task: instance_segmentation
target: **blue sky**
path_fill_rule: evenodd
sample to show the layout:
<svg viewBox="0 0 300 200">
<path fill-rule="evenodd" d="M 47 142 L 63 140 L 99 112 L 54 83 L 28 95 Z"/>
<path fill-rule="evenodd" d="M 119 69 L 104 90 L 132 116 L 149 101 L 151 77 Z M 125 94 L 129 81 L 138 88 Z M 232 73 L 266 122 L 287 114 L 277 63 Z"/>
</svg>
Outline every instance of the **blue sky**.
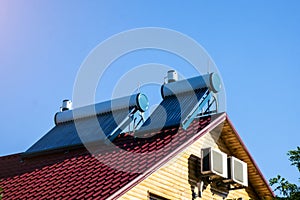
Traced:
<svg viewBox="0 0 300 200">
<path fill-rule="evenodd" d="M 91 50 L 102 41 L 115 34 L 129 29 L 152 26 L 173 29 L 192 37 L 205 48 L 219 68 L 225 85 L 227 97 L 227 111 L 229 116 L 258 165 L 267 179 L 280 174 L 295 182 L 298 180 L 299 174 L 295 167 L 291 167 L 286 155 L 287 151 L 300 145 L 299 118 L 300 107 L 299 103 L 300 47 L 300 3 L 295 1 L 193 1 L 186 3 L 175 1 L 106 1 L 90 1 L 86 3 L 82 1 L 19 1 L 1 0 L 0 5 L 0 86 L 1 96 L 0 129 L 1 139 L 0 156 L 24 151 L 54 126 L 53 116 L 58 110 L 63 99 L 72 97 L 73 85 L 80 65 Z M 160 62 L 184 68 L 185 63 L 175 58 L 168 63 L 167 56 L 158 56 L 157 51 L 155 55 L 147 54 L 147 58 L 138 58 L 139 53 L 134 57 L 122 58 L 118 65 L 140 64 L 145 61 Z M 100 101 L 109 97 L 101 94 L 101 87 L 95 101 Z M 107 78 L 107 85 L 111 84 Z"/>
</svg>

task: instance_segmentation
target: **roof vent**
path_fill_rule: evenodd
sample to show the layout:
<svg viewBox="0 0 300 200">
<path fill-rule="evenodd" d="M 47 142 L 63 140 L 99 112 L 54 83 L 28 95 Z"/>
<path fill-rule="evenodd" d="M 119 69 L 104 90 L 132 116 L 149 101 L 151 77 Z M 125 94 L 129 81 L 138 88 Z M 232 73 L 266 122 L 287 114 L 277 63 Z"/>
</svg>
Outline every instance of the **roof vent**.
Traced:
<svg viewBox="0 0 300 200">
<path fill-rule="evenodd" d="M 169 70 L 167 73 L 167 83 L 175 82 L 178 81 L 178 75 L 176 71 L 174 70 Z"/>
<path fill-rule="evenodd" d="M 60 108 L 61 113 L 63 111 L 71 110 L 72 108 L 72 101 L 70 100 L 63 100 L 62 105 Z"/>
</svg>

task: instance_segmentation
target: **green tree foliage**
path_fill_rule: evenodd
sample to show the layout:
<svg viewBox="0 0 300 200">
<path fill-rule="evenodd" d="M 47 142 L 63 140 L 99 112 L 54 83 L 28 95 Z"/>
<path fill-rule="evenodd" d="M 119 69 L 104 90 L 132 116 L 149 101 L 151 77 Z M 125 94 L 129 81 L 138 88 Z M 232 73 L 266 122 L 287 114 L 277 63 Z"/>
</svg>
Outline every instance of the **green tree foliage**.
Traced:
<svg viewBox="0 0 300 200">
<path fill-rule="evenodd" d="M 294 165 L 298 168 L 299 173 L 300 171 L 300 147 L 298 146 L 296 150 L 293 150 L 289 151 L 287 155 L 289 156 L 289 160 L 293 163 L 291 164 Z"/>
<path fill-rule="evenodd" d="M 269 181 L 269 182 L 271 186 L 275 187 L 274 191 L 279 191 L 282 196 L 280 197 L 276 196 L 276 198 L 274 199 L 281 200 L 300 200 L 300 187 L 293 183 L 291 183 L 287 180 L 279 175 L 276 176 L 278 177 L 272 178 Z M 291 160 L 291 165 L 293 165 L 297 167 L 300 174 L 300 146 L 299 148 L 298 146 L 296 150 L 290 150 L 287 154 L 289 157 L 290 162 Z M 299 181 L 300 183 L 300 179 L 299 177 Z"/>
</svg>

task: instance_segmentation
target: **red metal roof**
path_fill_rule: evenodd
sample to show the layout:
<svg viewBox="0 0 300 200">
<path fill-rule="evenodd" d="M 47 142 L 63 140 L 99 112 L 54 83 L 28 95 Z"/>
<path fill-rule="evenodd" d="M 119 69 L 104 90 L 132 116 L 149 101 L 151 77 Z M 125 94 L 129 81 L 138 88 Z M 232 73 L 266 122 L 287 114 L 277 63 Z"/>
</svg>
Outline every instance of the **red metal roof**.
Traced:
<svg viewBox="0 0 300 200">
<path fill-rule="evenodd" d="M 0 186 L 3 188 L 3 199 L 55 199 L 59 198 L 66 199 L 99 199 L 116 198 L 122 195 L 132 187 L 137 184 L 201 136 L 210 127 L 214 127 L 225 119 L 225 113 L 212 121 L 210 117 L 194 121 L 186 132 L 180 128 L 170 128 L 159 132 L 151 133 L 147 133 L 145 138 L 135 138 L 128 134 L 120 134 L 113 143 L 117 146 L 111 145 L 99 144 L 99 149 L 97 153 L 93 155 L 83 147 L 82 148 L 66 150 L 62 152 L 50 153 L 46 155 L 40 155 L 33 157 L 22 157 L 22 154 L 18 154 L 6 156 L 0 158 L 0 179 L 2 179 Z"/>
</svg>

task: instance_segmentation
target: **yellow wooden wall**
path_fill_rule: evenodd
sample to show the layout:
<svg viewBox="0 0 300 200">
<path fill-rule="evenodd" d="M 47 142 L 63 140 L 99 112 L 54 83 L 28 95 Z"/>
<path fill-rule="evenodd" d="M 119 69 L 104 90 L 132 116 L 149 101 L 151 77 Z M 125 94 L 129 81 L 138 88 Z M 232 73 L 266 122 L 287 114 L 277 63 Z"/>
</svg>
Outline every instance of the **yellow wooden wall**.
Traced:
<svg viewBox="0 0 300 200">
<path fill-rule="evenodd" d="M 191 185 L 193 185 L 193 175 L 190 169 L 189 173 L 189 165 L 191 165 L 191 158 L 196 156 L 196 157 L 200 158 L 200 149 L 203 148 L 212 146 L 221 149 L 224 153 L 230 154 L 229 150 L 224 144 L 222 140 L 216 135 L 212 133 L 208 133 L 202 137 L 182 152 L 144 180 L 122 196 L 121 195 L 120 199 L 125 200 L 145 200 L 149 199 L 149 193 L 151 193 L 164 197 L 168 199 L 177 200 L 192 200 L 192 194 Z M 241 197 L 245 200 L 252 199 L 259 199 L 255 194 L 250 184 L 247 189 L 231 190 L 225 199 L 236 199 Z M 202 199 L 205 200 L 216 200 L 223 199 L 223 197 L 212 193 L 209 186 L 204 190 L 202 198 L 195 198 L 198 200 Z M 188 163 L 190 158 L 190 164 Z"/>
</svg>

